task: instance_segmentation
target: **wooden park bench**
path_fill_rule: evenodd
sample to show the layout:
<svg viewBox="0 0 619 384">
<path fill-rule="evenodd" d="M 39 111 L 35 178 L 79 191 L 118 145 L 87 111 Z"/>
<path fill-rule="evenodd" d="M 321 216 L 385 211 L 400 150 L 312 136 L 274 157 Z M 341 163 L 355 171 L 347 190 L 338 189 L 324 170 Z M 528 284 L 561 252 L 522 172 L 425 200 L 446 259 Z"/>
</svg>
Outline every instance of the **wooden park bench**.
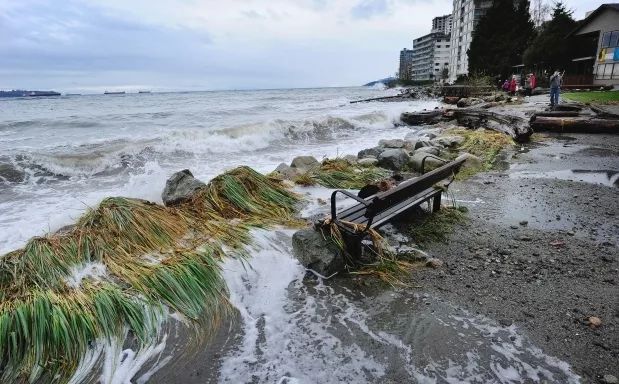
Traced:
<svg viewBox="0 0 619 384">
<path fill-rule="evenodd" d="M 365 199 L 344 190 L 335 190 L 331 196 L 331 223 L 336 224 L 342 234 L 348 253 L 355 256 L 360 254 L 362 241 L 370 229 L 375 229 L 404 214 L 426 202 L 432 201 L 432 212 L 439 211 L 441 203 L 441 195 L 445 191 L 445 187 L 451 183 L 465 160 L 464 158 L 449 162 L 428 154 L 422 161 L 422 175 L 403 182 L 390 190 L 378 193 Z M 338 192 L 357 201 L 357 204 L 338 213 L 336 205 L 336 197 Z M 425 160 L 430 157 L 443 161 L 445 164 L 427 173 L 423 173 Z M 446 185 L 438 185 L 445 180 L 450 180 Z"/>
</svg>

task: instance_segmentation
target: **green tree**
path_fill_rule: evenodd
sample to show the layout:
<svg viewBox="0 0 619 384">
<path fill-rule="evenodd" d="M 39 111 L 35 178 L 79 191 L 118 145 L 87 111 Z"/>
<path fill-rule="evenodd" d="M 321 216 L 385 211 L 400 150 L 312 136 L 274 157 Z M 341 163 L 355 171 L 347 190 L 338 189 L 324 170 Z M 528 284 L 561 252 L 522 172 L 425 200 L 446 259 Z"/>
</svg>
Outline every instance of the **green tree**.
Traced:
<svg viewBox="0 0 619 384">
<path fill-rule="evenodd" d="M 524 64 L 530 67 L 536 66 L 540 69 L 550 71 L 564 67 L 568 63 L 571 58 L 569 45 L 566 41 L 566 36 L 577 26 L 577 22 L 572 18 L 572 12 L 568 10 L 562 2 L 558 2 L 554 6 L 551 20 L 544 24 L 540 33 L 532 42 L 524 54 Z"/>
<path fill-rule="evenodd" d="M 469 65 L 469 72 L 473 74 L 483 74 L 491 76 L 500 76 L 504 78 L 512 73 L 512 66 L 522 63 L 522 56 L 526 48 L 535 35 L 535 28 L 529 12 L 530 6 L 530 0 L 518 0 L 514 1 L 496 0 L 478 22 L 473 33 L 473 39 L 468 51 Z"/>
</svg>

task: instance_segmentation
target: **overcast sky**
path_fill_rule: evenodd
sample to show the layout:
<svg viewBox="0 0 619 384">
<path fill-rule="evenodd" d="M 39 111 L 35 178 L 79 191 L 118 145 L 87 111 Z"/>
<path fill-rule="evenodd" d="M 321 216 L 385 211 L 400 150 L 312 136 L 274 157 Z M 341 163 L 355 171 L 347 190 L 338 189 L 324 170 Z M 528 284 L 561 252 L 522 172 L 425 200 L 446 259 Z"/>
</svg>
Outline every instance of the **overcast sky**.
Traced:
<svg viewBox="0 0 619 384">
<path fill-rule="evenodd" d="M 357 85 L 393 74 L 397 69 L 400 48 L 411 47 L 413 39 L 429 32 L 432 18 L 451 12 L 453 0 L 126 0 L 0 0 L 0 88 L 51 89 L 66 92 L 98 92 L 104 90 L 180 90 L 271 88 Z M 583 18 L 586 11 L 594 9 L 604 2 L 596 0 L 565 0 L 577 19 Z"/>
</svg>

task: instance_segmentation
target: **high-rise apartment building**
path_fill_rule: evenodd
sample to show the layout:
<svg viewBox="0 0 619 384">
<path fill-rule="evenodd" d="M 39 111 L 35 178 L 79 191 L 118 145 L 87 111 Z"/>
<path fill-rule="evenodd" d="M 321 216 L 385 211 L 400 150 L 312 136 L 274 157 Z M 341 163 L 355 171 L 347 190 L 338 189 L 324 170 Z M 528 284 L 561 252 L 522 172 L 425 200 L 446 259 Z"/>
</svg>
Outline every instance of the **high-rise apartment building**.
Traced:
<svg viewBox="0 0 619 384">
<path fill-rule="evenodd" d="M 451 33 L 452 27 L 452 15 L 448 14 L 443 16 L 435 17 L 432 22 L 432 28 L 431 32 L 438 32 L 442 33 L 447 34 Z"/>
<path fill-rule="evenodd" d="M 441 80 L 444 68 L 448 67 L 450 48 L 450 33 L 452 26 L 452 15 L 445 15 L 432 19 L 432 32 L 413 41 L 413 53 L 411 67 L 411 80 Z"/>
<path fill-rule="evenodd" d="M 400 52 L 400 56 L 399 69 L 398 76 L 400 80 L 411 80 L 411 69 L 413 57 L 413 51 L 405 48 Z"/>
<path fill-rule="evenodd" d="M 473 31 L 478 21 L 492 5 L 492 0 L 453 0 L 452 24 L 450 50 L 449 69 L 449 81 L 455 81 L 458 76 L 468 74 L 468 57 L 467 52 L 471 44 Z"/>
</svg>

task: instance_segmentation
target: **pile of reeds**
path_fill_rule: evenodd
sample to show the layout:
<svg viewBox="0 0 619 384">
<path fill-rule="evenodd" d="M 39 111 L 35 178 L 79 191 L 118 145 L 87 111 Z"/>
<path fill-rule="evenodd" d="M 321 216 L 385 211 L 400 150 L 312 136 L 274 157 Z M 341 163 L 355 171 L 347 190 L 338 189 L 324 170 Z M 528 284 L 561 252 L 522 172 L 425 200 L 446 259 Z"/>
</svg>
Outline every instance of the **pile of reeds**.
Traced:
<svg viewBox="0 0 619 384">
<path fill-rule="evenodd" d="M 390 171 L 377 167 L 361 167 L 351 163 L 344 159 L 337 158 L 335 159 L 325 159 L 321 164 L 294 178 L 293 181 L 297 184 L 307 186 L 317 184 L 327 188 L 348 189 L 360 189 L 367 185 L 378 181 L 390 175 Z"/>
<path fill-rule="evenodd" d="M 190 202 L 173 208 L 165 207 L 144 200 L 116 197 L 104 199 L 99 206 L 83 215 L 70 231 L 31 239 L 23 248 L 0 257 L 0 382 L 30 381 L 59 382 L 67 381 L 81 359 L 97 341 L 124 338 L 127 327 L 140 347 L 153 342 L 157 336 L 157 327 L 166 310 L 178 312 L 195 324 L 203 335 L 212 332 L 229 310 L 226 285 L 221 275 L 220 264 L 225 254 L 222 247 L 240 251 L 250 241 L 249 230 L 254 227 L 294 223 L 294 214 L 299 197 L 276 180 L 270 179 L 247 167 L 240 167 L 215 178 Z M 104 276 L 91 276 L 70 284 L 72 275 L 92 262 L 105 266 Z"/>
</svg>

